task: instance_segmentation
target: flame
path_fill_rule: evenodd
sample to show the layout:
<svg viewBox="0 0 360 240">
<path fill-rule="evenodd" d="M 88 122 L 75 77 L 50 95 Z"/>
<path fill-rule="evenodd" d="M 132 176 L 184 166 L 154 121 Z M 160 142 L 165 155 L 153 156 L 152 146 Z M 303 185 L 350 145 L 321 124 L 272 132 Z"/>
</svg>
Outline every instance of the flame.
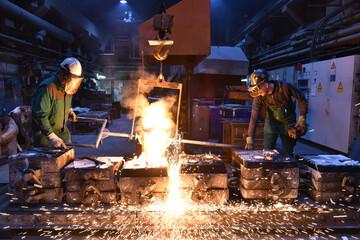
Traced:
<svg viewBox="0 0 360 240">
<path fill-rule="evenodd" d="M 172 115 L 169 113 L 170 109 L 174 103 L 174 98 L 164 98 L 147 106 L 142 113 L 140 121 L 138 123 L 137 132 L 139 136 L 139 139 L 143 146 L 143 153 L 141 157 L 146 157 L 147 161 L 151 162 L 164 163 L 166 150 L 170 142 L 171 133 L 174 131 L 174 127 L 175 125 L 172 119 Z"/>
<path fill-rule="evenodd" d="M 167 148 L 169 143 L 170 137 L 171 132 L 173 127 L 173 121 L 169 118 L 165 101 L 159 101 L 150 105 L 145 111 L 143 115 L 144 146 L 144 152 L 151 158 L 156 159 L 160 157 L 164 157 Z"/>
</svg>

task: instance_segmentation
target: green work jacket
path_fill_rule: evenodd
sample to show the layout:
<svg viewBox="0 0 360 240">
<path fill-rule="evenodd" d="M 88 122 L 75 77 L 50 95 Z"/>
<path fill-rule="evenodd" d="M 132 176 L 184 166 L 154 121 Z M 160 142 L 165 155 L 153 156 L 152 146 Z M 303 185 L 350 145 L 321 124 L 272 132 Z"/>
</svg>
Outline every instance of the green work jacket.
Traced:
<svg viewBox="0 0 360 240">
<path fill-rule="evenodd" d="M 34 99 L 32 113 L 33 117 L 34 143 L 36 147 L 52 147 L 46 137 L 53 132 L 65 142 L 71 142 L 71 135 L 69 130 L 66 125 L 67 124 L 69 108 L 71 107 L 72 95 L 64 93 L 58 75 L 55 75 L 41 82 L 38 87 L 37 93 Z"/>
</svg>

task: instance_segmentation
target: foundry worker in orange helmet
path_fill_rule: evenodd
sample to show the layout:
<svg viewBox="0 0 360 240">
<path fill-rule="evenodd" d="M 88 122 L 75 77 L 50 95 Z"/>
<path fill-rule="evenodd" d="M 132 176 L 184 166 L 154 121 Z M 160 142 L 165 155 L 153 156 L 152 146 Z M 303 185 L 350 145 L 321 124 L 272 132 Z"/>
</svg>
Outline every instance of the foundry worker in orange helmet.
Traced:
<svg viewBox="0 0 360 240">
<path fill-rule="evenodd" d="M 37 147 L 45 147 L 66 148 L 65 143 L 71 143 L 71 135 L 69 130 L 67 127 L 67 120 L 76 121 L 76 116 L 71 107 L 72 96 L 77 92 L 83 78 L 83 71 L 80 63 L 76 58 L 70 57 L 64 60 L 60 65 L 59 71 L 53 76 L 41 82 L 38 87 L 36 95 L 34 99 L 32 112 L 33 120 L 32 122 L 34 130 L 34 145 Z"/>
<path fill-rule="evenodd" d="M 294 126 L 294 128 L 298 129 L 300 136 L 306 135 L 307 129 L 306 118 L 308 106 L 305 96 L 301 91 L 291 84 L 287 82 L 269 80 L 269 75 L 264 69 L 258 69 L 251 74 L 250 78 L 250 82 L 248 86 L 248 90 L 254 99 L 248 131 L 248 136 L 246 139 L 246 144 L 245 149 L 254 149 L 254 138 L 256 126 L 262 106 L 266 106 L 266 113 L 264 131 L 264 149 L 275 149 L 278 136 L 280 136 L 282 144 L 282 151 L 286 154 L 292 156 L 294 152 L 293 148 L 297 140 L 289 136 L 288 131 L 288 126 Z M 296 123 L 296 113 L 295 111 L 296 105 L 293 98 L 298 101 L 300 115 Z"/>
</svg>

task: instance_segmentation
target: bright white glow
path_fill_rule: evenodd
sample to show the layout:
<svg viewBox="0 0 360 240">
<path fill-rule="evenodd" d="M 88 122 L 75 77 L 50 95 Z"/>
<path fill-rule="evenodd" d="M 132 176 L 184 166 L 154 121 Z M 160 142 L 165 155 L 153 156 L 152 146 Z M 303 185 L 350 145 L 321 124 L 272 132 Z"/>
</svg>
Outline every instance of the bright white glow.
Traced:
<svg viewBox="0 0 360 240">
<path fill-rule="evenodd" d="M 241 82 L 247 82 L 249 80 L 245 79 L 241 79 Z"/>
<path fill-rule="evenodd" d="M 128 2 L 125 0 L 120 0 L 120 3 L 125 4 Z"/>
<path fill-rule="evenodd" d="M 106 79 L 106 76 L 102 75 L 98 73 L 96 75 L 97 79 Z"/>
</svg>

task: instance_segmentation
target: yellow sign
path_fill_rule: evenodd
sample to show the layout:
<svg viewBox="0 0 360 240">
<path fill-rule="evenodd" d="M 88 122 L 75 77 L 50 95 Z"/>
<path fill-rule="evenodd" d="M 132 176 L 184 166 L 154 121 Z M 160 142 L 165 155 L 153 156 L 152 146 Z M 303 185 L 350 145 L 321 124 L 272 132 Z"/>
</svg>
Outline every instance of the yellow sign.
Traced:
<svg viewBox="0 0 360 240">
<path fill-rule="evenodd" d="M 322 87 L 321 83 L 319 83 L 317 91 L 320 92 L 322 92 Z"/>
<path fill-rule="evenodd" d="M 338 86 L 337 91 L 339 93 L 343 93 L 343 87 L 341 81 Z"/>
<path fill-rule="evenodd" d="M 332 69 L 336 69 L 335 61 L 334 63 L 333 61 L 331 68 Z"/>
</svg>

